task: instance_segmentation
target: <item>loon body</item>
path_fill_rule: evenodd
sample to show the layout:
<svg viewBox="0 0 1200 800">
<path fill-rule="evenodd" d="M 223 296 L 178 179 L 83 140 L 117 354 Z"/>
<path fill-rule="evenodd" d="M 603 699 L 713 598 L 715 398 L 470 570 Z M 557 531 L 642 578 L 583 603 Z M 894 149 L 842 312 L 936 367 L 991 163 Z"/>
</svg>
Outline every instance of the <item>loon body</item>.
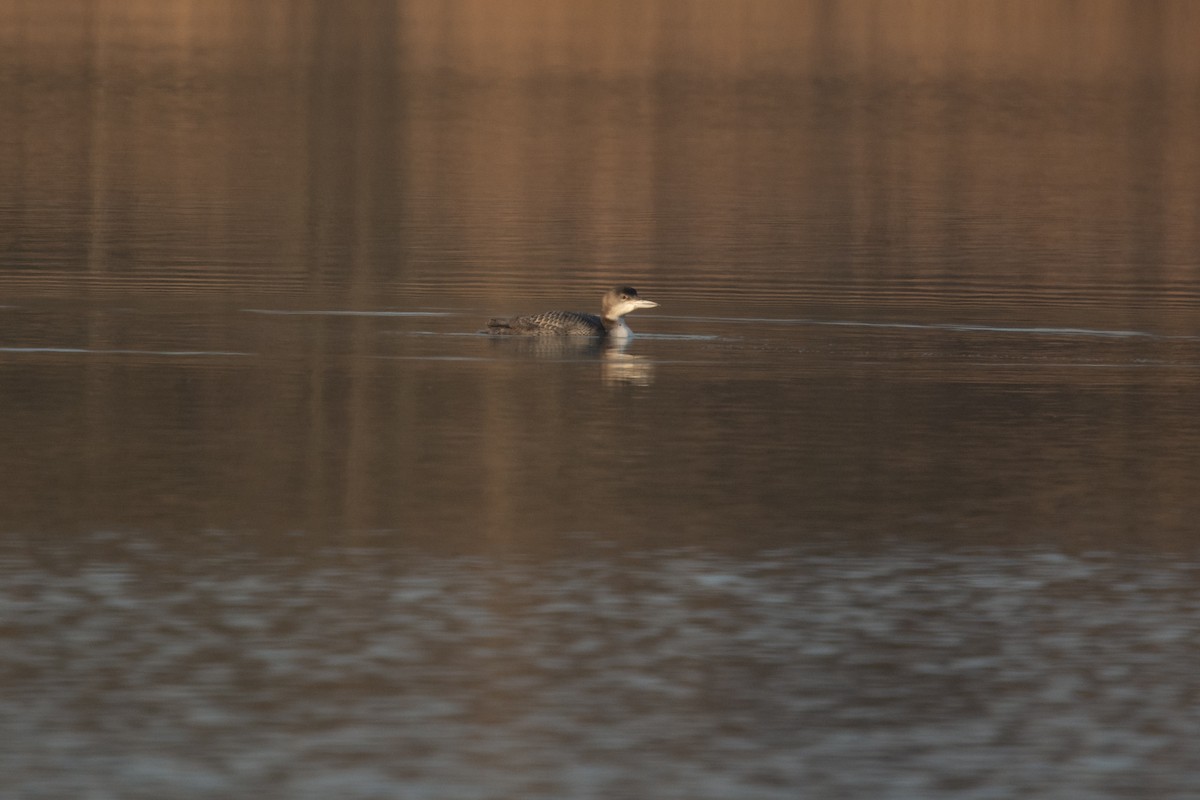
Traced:
<svg viewBox="0 0 1200 800">
<path fill-rule="evenodd" d="M 487 333 L 494 335 L 550 336 L 600 336 L 622 339 L 630 336 L 631 332 L 624 320 L 625 315 L 637 309 L 657 307 L 657 303 L 639 297 L 636 289 L 629 286 L 619 286 L 607 292 L 602 299 L 602 313 L 598 315 L 583 312 L 553 311 L 507 318 L 493 318 L 488 323 Z"/>
</svg>

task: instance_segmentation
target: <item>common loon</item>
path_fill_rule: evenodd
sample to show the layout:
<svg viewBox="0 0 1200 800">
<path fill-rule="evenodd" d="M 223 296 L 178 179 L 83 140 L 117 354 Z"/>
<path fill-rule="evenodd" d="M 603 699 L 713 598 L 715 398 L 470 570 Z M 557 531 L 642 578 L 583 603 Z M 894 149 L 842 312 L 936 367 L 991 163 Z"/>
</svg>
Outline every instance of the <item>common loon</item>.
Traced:
<svg viewBox="0 0 1200 800">
<path fill-rule="evenodd" d="M 601 315 L 567 311 L 553 311 L 507 318 L 493 318 L 488 323 L 487 333 L 495 335 L 548 336 L 603 336 L 619 339 L 628 338 L 632 334 L 624 319 L 625 315 L 637 309 L 657 307 L 657 303 L 639 297 L 636 289 L 630 286 L 617 286 L 603 296 Z"/>
</svg>

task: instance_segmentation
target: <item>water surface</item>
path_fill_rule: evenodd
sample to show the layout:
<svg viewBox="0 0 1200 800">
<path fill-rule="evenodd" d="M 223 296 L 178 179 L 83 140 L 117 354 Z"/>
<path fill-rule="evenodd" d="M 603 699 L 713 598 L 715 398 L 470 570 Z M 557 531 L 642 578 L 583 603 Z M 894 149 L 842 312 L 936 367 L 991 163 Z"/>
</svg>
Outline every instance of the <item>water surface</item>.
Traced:
<svg viewBox="0 0 1200 800">
<path fill-rule="evenodd" d="M 0 795 L 18 797 L 794 798 L 1191 798 L 1200 790 L 1190 746 L 1200 732 L 1197 662 L 1200 319 L 1199 62 L 1188 35 L 1199 20 L 1191 3 L 1023 6 L 926 2 L 911 4 L 581 4 L 552 13 L 536 4 L 351 3 L 336 14 L 307 3 L 61 5 L 0 10 L 0 409 L 6 433 L 0 453 Z M 629 318 L 638 336 L 623 349 L 592 342 L 500 341 L 476 334 L 488 316 L 553 308 L 592 310 L 612 283 L 630 283 L 661 306 Z"/>
</svg>

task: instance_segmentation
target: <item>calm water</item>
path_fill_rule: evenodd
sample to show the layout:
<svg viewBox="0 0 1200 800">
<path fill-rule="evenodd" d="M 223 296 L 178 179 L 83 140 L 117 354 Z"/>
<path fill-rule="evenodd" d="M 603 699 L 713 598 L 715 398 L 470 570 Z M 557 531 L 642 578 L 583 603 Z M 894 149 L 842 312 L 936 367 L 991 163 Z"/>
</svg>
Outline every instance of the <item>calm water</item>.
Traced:
<svg viewBox="0 0 1200 800">
<path fill-rule="evenodd" d="M 1191 798 L 1199 795 L 1200 664 L 1200 194 L 1200 58 L 1192 40 L 1200 15 L 1194 3 L 831 3 L 623 4 L 349 3 L 173 4 L 159 2 L 12 4 L 0 15 L 0 398 L 0 796 L 19 798 L 970 798 Z M 629 318 L 638 336 L 622 350 L 581 342 L 499 341 L 475 334 L 489 315 L 563 307 L 590 311 L 614 282 L 628 282 L 662 305 Z"/>
</svg>

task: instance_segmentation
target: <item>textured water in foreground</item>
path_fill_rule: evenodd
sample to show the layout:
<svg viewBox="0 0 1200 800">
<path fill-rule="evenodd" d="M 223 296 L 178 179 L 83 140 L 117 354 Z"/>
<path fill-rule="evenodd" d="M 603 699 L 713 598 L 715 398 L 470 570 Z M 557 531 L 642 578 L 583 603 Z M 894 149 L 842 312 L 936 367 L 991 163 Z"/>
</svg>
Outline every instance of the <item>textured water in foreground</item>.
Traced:
<svg viewBox="0 0 1200 800">
<path fill-rule="evenodd" d="M 0 604 L 12 646 L 0 658 L 4 684 L 0 765 L 9 797 L 549 798 L 574 797 L 758 798 L 829 797 L 930 798 L 1187 798 L 1199 788 L 1191 744 L 1200 733 L 1200 563 L 1113 554 L 984 549 L 950 552 L 892 542 L 858 553 L 826 541 L 732 558 L 689 547 L 619 554 L 597 535 L 573 535 L 570 556 L 435 556 L 374 541 L 325 553 L 297 540 L 298 555 L 269 557 L 239 550 L 237 536 L 209 532 L 196 545 L 209 554 L 181 565 L 144 537 L 94 536 L 95 559 L 71 568 L 53 551 L 2 555 Z"/>
</svg>

